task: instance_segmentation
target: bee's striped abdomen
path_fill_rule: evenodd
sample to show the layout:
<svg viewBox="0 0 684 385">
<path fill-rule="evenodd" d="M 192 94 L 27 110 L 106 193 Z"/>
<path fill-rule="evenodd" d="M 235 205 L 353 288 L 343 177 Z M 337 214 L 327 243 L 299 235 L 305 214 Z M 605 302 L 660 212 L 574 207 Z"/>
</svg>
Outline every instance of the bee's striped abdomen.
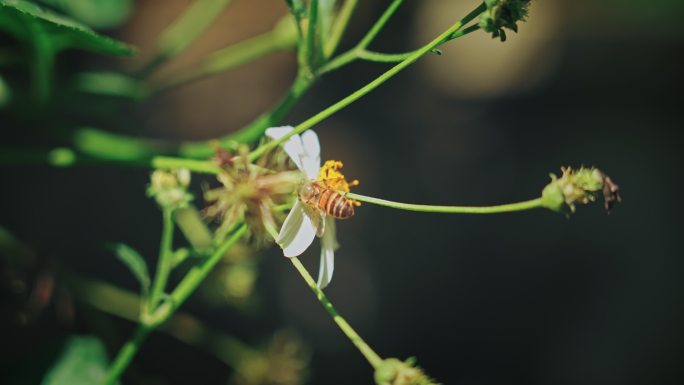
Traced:
<svg viewBox="0 0 684 385">
<path fill-rule="evenodd" d="M 343 219 L 348 218 L 354 215 L 354 209 L 352 204 L 342 195 L 332 190 L 326 189 L 321 195 L 319 201 L 319 208 L 329 215 L 330 215 L 336 218 Z"/>
</svg>

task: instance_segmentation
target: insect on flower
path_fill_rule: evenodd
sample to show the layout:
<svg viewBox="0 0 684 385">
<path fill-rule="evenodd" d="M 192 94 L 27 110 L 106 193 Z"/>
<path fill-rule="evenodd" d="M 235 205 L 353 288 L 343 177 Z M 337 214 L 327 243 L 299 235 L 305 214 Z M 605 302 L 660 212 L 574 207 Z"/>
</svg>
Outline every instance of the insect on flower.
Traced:
<svg viewBox="0 0 684 385">
<path fill-rule="evenodd" d="M 334 268 L 334 252 L 338 247 L 334 218 L 350 218 L 354 211 L 353 206 L 360 204 L 344 197 L 340 192 L 349 192 L 349 187 L 357 185 L 358 181 L 347 182 L 344 176 L 339 170 L 343 164 L 338 161 L 327 161 L 321 168 L 320 163 L 320 146 L 317 135 L 310 130 L 300 135 L 293 135 L 281 146 L 304 175 L 305 179 L 298 193 L 298 197 L 283 224 L 276 240 L 286 257 L 297 257 L 306 250 L 317 236 L 322 239 L 321 258 L 318 281 L 318 286 L 323 289 L 331 282 Z M 291 125 L 282 127 L 273 127 L 266 130 L 266 136 L 277 140 L 293 131 Z"/>
</svg>

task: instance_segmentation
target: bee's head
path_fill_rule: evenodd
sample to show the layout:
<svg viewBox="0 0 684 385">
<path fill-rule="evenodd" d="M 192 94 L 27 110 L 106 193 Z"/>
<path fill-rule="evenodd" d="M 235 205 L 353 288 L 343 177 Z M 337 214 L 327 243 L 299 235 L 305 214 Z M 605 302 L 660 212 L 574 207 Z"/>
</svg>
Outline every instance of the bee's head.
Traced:
<svg viewBox="0 0 684 385">
<path fill-rule="evenodd" d="M 306 183 L 300 190 L 299 195 L 301 200 L 305 202 L 308 202 L 315 198 L 319 193 L 319 190 L 317 186 L 312 183 Z"/>
</svg>

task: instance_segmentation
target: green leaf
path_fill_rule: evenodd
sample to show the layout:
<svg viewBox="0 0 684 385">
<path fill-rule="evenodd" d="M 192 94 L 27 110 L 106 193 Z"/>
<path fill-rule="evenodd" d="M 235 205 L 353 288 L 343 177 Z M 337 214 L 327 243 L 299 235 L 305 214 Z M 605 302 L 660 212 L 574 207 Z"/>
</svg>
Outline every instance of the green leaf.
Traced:
<svg viewBox="0 0 684 385">
<path fill-rule="evenodd" d="M 38 40 L 48 39 L 56 52 L 62 49 L 75 48 L 102 54 L 121 56 L 133 55 L 134 51 L 132 47 L 124 43 L 102 35 L 98 34 L 85 25 L 73 20 L 44 9 L 29 1 L 17 0 L 0 0 L 0 28 L 5 30 L 19 40 L 34 42 Z"/>
<path fill-rule="evenodd" d="M 75 81 L 75 87 L 80 91 L 92 94 L 107 96 L 128 98 L 134 100 L 143 99 L 146 95 L 146 91 L 143 86 L 136 78 L 115 72 L 100 71 L 98 72 L 85 72 L 77 75 Z"/>
<path fill-rule="evenodd" d="M 56 362 L 48 371 L 40 385 L 81 385 L 100 384 L 105 377 L 108 362 L 105 348 L 101 342 L 95 337 L 83 336 L 74 336 L 68 340 L 59 358 Z"/>
<path fill-rule="evenodd" d="M 150 279 L 147 266 L 141 255 L 134 249 L 122 243 L 113 245 L 113 250 L 121 262 L 123 262 L 130 270 L 141 285 L 143 293 L 146 293 L 150 284 Z"/>
<path fill-rule="evenodd" d="M 4 108 L 5 107 L 11 102 L 12 96 L 12 92 L 8 85 L 5 81 L 3 77 L 0 75 L 0 109 Z"/>
<path fill-rule="evenodd" d="M 131 13 L 132 9 L 132 0 L 42 0 L 44 3 L 49 4 L 60 9 L 75 19 L 80 21 L 95 29 L 104 29 L 116 27 L 120 25 L 127 20 Z"/>
</svg>

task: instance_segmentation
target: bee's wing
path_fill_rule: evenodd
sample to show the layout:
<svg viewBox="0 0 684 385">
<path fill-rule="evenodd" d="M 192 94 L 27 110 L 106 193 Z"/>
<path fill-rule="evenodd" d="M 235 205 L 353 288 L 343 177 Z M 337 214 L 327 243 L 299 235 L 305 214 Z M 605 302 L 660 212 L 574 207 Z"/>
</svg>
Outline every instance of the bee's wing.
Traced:
<svg viewBox="0 0 684 385">
<path fill-rule="evenodd" d="M 305 209 L 306 214 L 311 220 L 313 224 L 316 229 L 316 235 L 320 238 L 323 234 L 325 230 L 325 214 L 321 211 L 317 209 L 312 208 L 306 205 L 302 205 Z"/>
</svg>

